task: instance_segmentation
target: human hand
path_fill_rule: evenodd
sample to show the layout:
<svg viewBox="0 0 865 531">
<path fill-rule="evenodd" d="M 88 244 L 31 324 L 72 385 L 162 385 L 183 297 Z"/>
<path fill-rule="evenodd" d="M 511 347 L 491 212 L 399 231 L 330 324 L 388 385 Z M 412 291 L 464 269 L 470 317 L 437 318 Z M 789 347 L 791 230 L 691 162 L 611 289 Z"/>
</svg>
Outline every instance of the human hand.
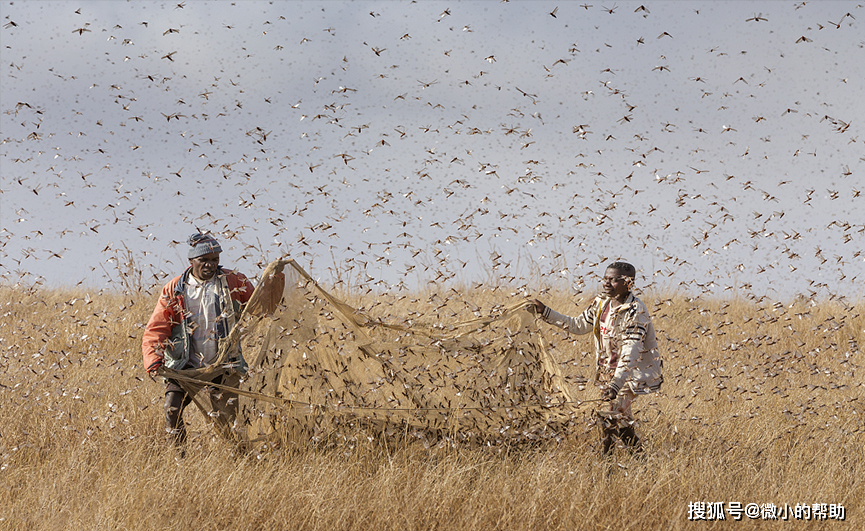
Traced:
<svg viewBox="0 0 865 531">
<path fill-rule="evenodd" d="M 543 314 L 546 308 L 545 304 L 540 301 L 536 299 L 530 300 L 531 304 L 528 308 L 529 311 L 536 314 Z"/>
<path fill-rule="evenodd" d="M 618 392 L 615 388 L 611 387 L 606 387 L 602 392 L 602 399 L 606 401 L 611 401 L 616 399 Z"/>
<path fill-rule="evenodd" d="M 146 369 L 148 374 L 151 378 L 155 378 L 158 375 L 159 371 L 163 366 L 163 360 L 156 360 L 151 366 Z"/>
</svg>

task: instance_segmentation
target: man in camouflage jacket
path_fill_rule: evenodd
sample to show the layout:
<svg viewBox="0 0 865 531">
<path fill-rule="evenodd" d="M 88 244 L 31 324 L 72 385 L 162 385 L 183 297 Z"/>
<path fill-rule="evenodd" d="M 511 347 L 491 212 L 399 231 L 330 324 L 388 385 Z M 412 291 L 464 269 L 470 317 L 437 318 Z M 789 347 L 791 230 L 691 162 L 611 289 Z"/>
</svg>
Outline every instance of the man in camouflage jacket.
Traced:
<svg viewBox="0 0 865 531">
<path fill-rule="evenodd" d="M 625 262 L 614 262 L 607 267 L 602 283 L 602 294 L 595 298 L 589 307 L 577 317 L 566 316 L 553 310 L 537 300 L 532 301 L 534 310 L 546 322 L 578 335 L 592 333 L 596 356 L 595 382 L 602 384 L 602 398 L 609 402 L 609 411 L 599 412 L 602 429 L 602 440 L 605 454 L 610 454 L 617 437 L 634 450 L 641 449 L 640 441 L 635 431 L 631 405 L 637 395 L 658 391 L 663 381 L 662 363 L 652 322 L 646 306 L 631 292 L 636 271 L 632 265 Z"/>
</svg>

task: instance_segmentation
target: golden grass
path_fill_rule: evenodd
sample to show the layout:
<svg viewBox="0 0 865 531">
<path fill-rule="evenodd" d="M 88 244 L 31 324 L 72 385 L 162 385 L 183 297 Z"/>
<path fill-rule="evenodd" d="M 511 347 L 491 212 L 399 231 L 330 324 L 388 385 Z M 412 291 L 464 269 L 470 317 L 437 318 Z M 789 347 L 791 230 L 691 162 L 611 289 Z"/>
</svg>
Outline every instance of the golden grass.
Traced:
<svg viewBox="0 0 865 531">
<path fill-rule="evenodd" d="M 865 436 L 861 344 L 865 322 L 860 305 L 838 302 L 782 304 L 769 301 L 690 299 L 665 295 L 643 295 L 653 314 L 664 358 L 666 381 L 660 394 L 640 398 L 634 406 L 647 447 L 644 460 L 618 451 L 610 462 L 601 459 L 587 404 L 583 430 L 562 443 L 536 447 L 452 448 L 425 450 L 419 444 L 391 448 L 374 441 L 348 445 L 241 454 L 212 434 L 193 407 L 185 414 L 192 434 L 187 457 L 177 461 L 162 432 L 162 385 L 152 382 L 141 370 L 140 337 L 156 297 L 125 297 L 117 294 L 1 288 L 0 343 L 0 529 L 53 529 L 681 529 L 698 525 L 688 520 L 690 502 L 734 502 L 763 504 L 832 503 L 845 506 L 846 522 L 779 523 L 758 519 L 721 525 L 752 528 L 861 526 L 864 519 Z M 349 301 L 382 316 L 419 312 L 421 318 L 446 320 L 514 301 L 501 290 L 472 289 L 457 297 L 454 291 L 372 299 L 357 297 Z M 596 398 L 595 389 L 577 390 L 577 383 L 591 374 L 592 357 L 588 337 L 571 337 L 551 327 L 542 330 L 580 399 Z M 544 299 L 561 312 L 577 314 L 588 301 L 573 301 L 565 292 L 550 292 Z"/>
</svg>

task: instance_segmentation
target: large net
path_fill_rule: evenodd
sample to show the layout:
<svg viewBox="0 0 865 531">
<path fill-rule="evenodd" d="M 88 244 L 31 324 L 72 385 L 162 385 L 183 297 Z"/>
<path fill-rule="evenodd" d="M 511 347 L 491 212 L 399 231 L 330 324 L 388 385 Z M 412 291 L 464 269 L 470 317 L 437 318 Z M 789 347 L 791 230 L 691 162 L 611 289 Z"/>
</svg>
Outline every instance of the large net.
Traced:
<svg viewBox="0 0 865 531">
<path fill-rule="evenodd" d="M 235 328 L 221 347 L 217 363 L 201 370 L 165 371 L 195 396 L 195 403 L 211 418 L 220 434 L 249 442 L 266 441 L 294 444 L 360 437 L 383 437 L 390 440 L 421 441 L 426 445 L 485 444 L 565 438 L 576 427 L 576 405 L 557 365 L 538 334 L 534 316 L 527 311 L 528 301 L 497 309 L 492 316 L 446 325 L 438 323 L 386 322 L 369 317 L 325 291 L 293 260 L 279 260 L 269 264 Z M 240 340 L 250 368 L 241 381 L 238 374 L 221 366 L 232 344 Z M 223 392 L 236 396 L 225 410 Z"/>
</svg>

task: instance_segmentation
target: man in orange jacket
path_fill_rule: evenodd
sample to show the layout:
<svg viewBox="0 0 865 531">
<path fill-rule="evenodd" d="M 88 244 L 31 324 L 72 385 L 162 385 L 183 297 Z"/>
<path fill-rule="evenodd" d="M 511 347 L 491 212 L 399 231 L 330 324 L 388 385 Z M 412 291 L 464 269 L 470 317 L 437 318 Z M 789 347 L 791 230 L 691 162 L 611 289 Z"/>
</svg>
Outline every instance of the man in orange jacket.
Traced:
<svg viewBox="0 0 865 531">
<path fill-rule="evenodd" d="M 225 339 L 235 325 L 242 307 L 250 298 L 255 287 L 243 274 L 219 267 L 219 258 L 222 248 L 212 235 L 196 233 L 187 238 L 190 249 L 188 253 L 189 266 L 184 273 L 165 285 L 143 335 L 142 348 L 145 370 L 154 377 L 161 366 L 172 369 L 194 369 L 209 366 L 216 360 L 220 341 Z M 171 435 L 176 445 L 181 446 L 187 437 L 182 417 L 183 411 L 193 398 L 175 381 L 166 378 L 165 403 L 166 431 Z M 228 365 L 244 373 L 246 365 L 238 346 L 228 356 Z M 221 393 L 218 397 L 224 404 L 228 399 L 228 393 Z M 236 403 L 226 405 L 226 411 L 236 411 Z M 221 376 L 214 383 L 221 383 Z"/>
</svg>

